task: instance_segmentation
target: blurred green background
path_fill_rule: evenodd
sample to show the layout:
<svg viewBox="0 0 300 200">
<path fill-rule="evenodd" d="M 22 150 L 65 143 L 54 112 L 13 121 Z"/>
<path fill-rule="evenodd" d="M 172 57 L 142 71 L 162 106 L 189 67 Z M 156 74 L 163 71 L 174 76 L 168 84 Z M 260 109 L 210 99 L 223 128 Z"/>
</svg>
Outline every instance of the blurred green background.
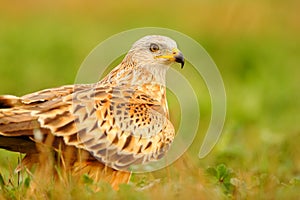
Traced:
<svg viewBox="0 0 300 200">
<path fill-rule="evenodd" d="M 36 0 L 20 1 L 14 0 L 10 1 L 0 0 L 0 94 L 9 94 L 20 95 L 46 88 L 74 83 L 75 76 L 83 60 L 95 46 L 112 35 L 133 28 L 153 26 L 173 29 L 188 35 L 198 41 L 207 51 L 218 66 L 224 80 L 228 100 L 227 105 L 227 117 L 222 138 L 212 153 L 203 160 L 197 160 L 197 153 L 199 146 L 193 145 L 190 151 L 196 166 L 204 167 L 224 163 L 239 174 L 239 178 L 247 182 L 247 177 L 259 173 L 265 173 L 275 176 L 281 182 L 288 183 L 295 178 L 300 180 L 300 122 L 300 78 L 300 17 L 299 13 L 300 1 L 294 0 L 279 1 L 275 0 L 234 0 L 228 1 L 224 0 L 200 1 L 193 0 L 181 1 L 177 0 L 169 1 L 141 1 L 135 0 L 119 2 L 115 1 L 72 0 L 56 1 L 40 1 Z M 205 132 L 210 116 L 209 94 L 203 94 L 204 103 L 200 105 L 204 113 L 200 113 L 204 124 L 201 131 Z M 8 154 L 2 152 L 0 164 L 1 169 L 8 168 L 7 159 Z"/>
</svg>

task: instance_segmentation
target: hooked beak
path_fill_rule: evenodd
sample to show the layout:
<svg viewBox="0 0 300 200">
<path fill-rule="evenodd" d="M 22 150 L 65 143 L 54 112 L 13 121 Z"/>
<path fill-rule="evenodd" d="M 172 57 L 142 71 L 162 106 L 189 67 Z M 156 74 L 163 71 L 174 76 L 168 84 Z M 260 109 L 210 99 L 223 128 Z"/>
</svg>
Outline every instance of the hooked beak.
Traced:
<svg viewBox="0 0 300 200">
<path fill-rule="evenodd" d="M 169 60 L 170 61 L 176 62 L 181 64 L 181 68 L 183 68 L 185 61 L 183 54 L 176 48 L 175 47 L 172 51 L 172 54 L 168 55 L 166 55 L 156 56 L 159 58 L 165 58 Z"/>
<path fill-rule="evenodd" d="M 181 64 L 181 68 L 185 67 L 184 66 L 185 60 L 183 54 L 179 51 L 175 54 L 174 59 L 175 57 L 175 62 L 180 63 Z"/>
</svg>

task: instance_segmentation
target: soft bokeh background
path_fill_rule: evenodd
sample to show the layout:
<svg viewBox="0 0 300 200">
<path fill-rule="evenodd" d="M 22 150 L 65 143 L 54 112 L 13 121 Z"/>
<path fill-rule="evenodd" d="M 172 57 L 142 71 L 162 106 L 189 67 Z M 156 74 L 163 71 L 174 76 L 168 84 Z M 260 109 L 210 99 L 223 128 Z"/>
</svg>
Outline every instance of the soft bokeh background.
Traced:
<svg viewBox="0 0 300 200">
<path fill-rule="evenodd" d="M 180 171 L 194 171 L 198 174 L 209 166 L 216 166 L 222 162 L 234 172 L 239 184 L 233 181 L 235 188 L 231 195 L 244 197 L 259 194 L 269 195 L 269 197 L 298 196 L 295 187 L 299 186 L 300 178 L 300 119 L 299 115 L 300 109 L 300 17 L 299 13 L 300 1 L 294 0 L 279 1 L 269 0 L 235 0 L 227 1 L 223 0 L 201 1 L 192 0 L 182 1 L 177 0 L 169 1 L 141 1 L 135 0 L 119 2 L 115 1 L 72 0 L 56 1 L 40 1 L 36 0 L 20 1 L 14 0 L 10 1 L 0 0 L 0 94 L 22 95 L 42 89 L 73 83 L 78 69 L 83 60 L 96 45 L 113 34 L 133 28 L 150 26 L 163 27 L 177 30 L 195 39 L 206 49 L 218 66 L 224 80 L 228 100 L 227 105 L 227 117 L 222 138 L 212 153 L 203 160 L 196 158 L 200 146 L 192 145 L 187 158 L 179 165 Z M 16 162 L 15 155 L 1 150 L 0 173 L 13 169 Z M 210 116 L 209 94 L 203 94 L 201 132 L 205 132 Z M 190 185 L 203 184 L 211 179 L 204 174 L 204 178 L 194 178 Z M 182 172 L 184 177 L 194 177 L 193 173 Z M 200 135 L 196 140 L 202 140 Z M 169 179 L 174 176 L 168 175 Z"/>
</svg>

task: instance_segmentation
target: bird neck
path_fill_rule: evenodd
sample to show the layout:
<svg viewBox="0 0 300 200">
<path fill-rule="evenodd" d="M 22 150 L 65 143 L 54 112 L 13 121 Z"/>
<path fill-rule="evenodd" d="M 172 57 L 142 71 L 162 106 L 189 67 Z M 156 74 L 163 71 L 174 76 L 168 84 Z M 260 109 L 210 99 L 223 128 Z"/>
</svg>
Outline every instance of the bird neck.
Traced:
<svg viewBox="0 0 300 200">
<path fill-rule="evenodd" d="M 109 73 L 102 81 L 103 84 L 107 84 L 117 86 L 124 87 L 138 91 L 142 91 L 143 93 L 152 97 L 156 100 L 166 105 L 166 72 L 168 67 L 164 65 L 163 66 L 139 65 L 135 63 L 122 63 Z"/>
<path fill-rule="evenodd" d="M 134 67 L 136 68 L 132 71 L 133 75 L 131 81 L 131 85 L 141 85 L 145 84 L 160 85 L 164 87 L 165 87 L 166 83 L 166 75 L 167 67 L 165 66 L 151 66 L 151 63 L 150 65 L 146 65 L 142 66 L 143 65 L 137 66 Z"/>
<path fill-rule="evenodd" d="M 168 68 L 169 67 L 164 65 L 158 66 L 160 65 L 146 64 L 137 64 L 134 62 L 125 62 L 127 63 L 122 62 L 122 63 L 109 73 L 103 81 L 113 85 L 124 86 L 124 85 L 129 87 L 136 86 L 134 87 L 145 85 L 143 84 L 150 85 L 160 85 L 161 87 L 165 87 L 166 85 L 166 72 Z"/>
</svg>

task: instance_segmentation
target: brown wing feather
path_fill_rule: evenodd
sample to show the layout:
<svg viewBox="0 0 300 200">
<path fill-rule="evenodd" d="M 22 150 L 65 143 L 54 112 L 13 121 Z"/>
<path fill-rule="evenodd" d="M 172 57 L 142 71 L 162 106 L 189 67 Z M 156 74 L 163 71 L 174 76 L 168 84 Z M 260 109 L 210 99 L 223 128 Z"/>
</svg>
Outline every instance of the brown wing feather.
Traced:
<svg viewBox="0 0 300 200">
<path fill-rule="evenodd" d="M 74 86 L 67 86 L 58 88 L 45 90 L 27 95 L 21 98 L 8 95 L 0 96 L 0 129 L 0 147 L 8 150 L 15 151 L 27 154 L 22 163 L 16 170 L 21 170 L 25 166 L 30 167 L 35 163 L 45 163 L 44 159 L 40 162 L 43 157 L 39 152 L 45 151 L 43 145 L 35 145 L 38 143 L 43 143 L 47 146 L 51 146 L 58 151 L 63 152 L 62 158 L 65 168 L 69 168 L 74 175 L 81 175 L 87 172 L 95 181 L 106 180 L 116 189 L 120 183 L 128 183 L 131 173 L 127 172 L 119 172 L 104 165 L 94 158 L 85 150 L 79 151 L 72 147 L 70 152 L 65 144 L 82 148 L 86 147 L 82 144 L 79 137 L 80 133 L 77 128 L 74 120 L 77 119 L 71 114 L 72 106 L 72 96 L 70 95 L 74 90 Z M 75 88 L 79 91 L 91 87 L 91 85 L 80 85 Z M 78 119 L 85 120 L 84 113 L 80 113 L 83 114 Z M 39 133 L 41 138 L 37 138 L 35 133 Z M 105 172 L 101 171 L 105 168 Z"/>
<path fill-rule="evenodd" d="M 47 89 L 43 90 L 33 93 L 25 95 L 21 97 L 22 103 L 27 104 L 31 104 L 31 103 L 47 101 L 67 95 L 73 93 L 74 89 L 74 85 L 66 85 L 68 86 L 64 86 L 56 88 Z"/>
<path fill-rule="evenodd" d="M 95 88 L 95 85 L 85 85 L 78 87 L 75 92 L 73 86 L 67 86 L 43 91 L 27 95 L 19 99 L 12 99 L 10 102 L 16 101 L 15 107 L 10 103 L 11 108 L 5 108 L 0 110 L 0 135 L 7 136 L 27 136 L 25 148 L 21 152 L 35 152 L 40 150 L 34 149 L 30 142 L 32 141 L 42 142 L 57 149 L 61 148 L 61 144 L 73 146 L 88 152 L 94 156 L 91 160 L 98 159 L 97 165 L 106 165 L 111 171 L 120 170 L 128 170 L 131 165 L 143 163 L 161 158 L 168 149 L 174 137 L 174 128 L 167 118 L 168 114 L 162 106 L 160 102 L 139 90 L 132 90 L 125 87 L 99 87 Z M 2 148 L 18 150 L 17 148 L 4 146 L 0 144 Z M 124 172 L 124 179 L 129 179 L 128 173 Z M 81 162 L 77 165 L 83 167 L 87 163 Z M 36 156 L 29 156 L 28 159 L 33 161 Z M 76 159 L 71 158 L 73 165 Z M 118 178 L 111 182 L 118 182 Z M 40 133 L 37 138 L 35 133 Z"/>
<path fill-rule="evenodd" d="M 116 149 L 115 154 L 126 154 L 131 153 L 139 159 L 147 152 L 153 154 L 152 156 L 157 157 L 160 148 L 165 142 L 165 131 L 173 132 L 172 126 L 166 117 L 165 111 L 161 108 L 160 103 L 139 91 L 134 91 L 123 88 L 110 88 L 104 87 L 91 90 L 89 86 L 75 92 L 70 99 L 69 95 L 63 98 L 61 95 L 70 93 L 71 91 L 63 93 L 65 87 L 67 91 L 72 87 L 68 86 L 50 90 L 46 90 L 28 95 L 22 98 L 23 106 L 20 106 L 18 101 L 18 109 L 2 109 L 0 112 L 0 131 L 2 135 L 9 135 L 17 131 L 27 131 L 26 135 L 34 135 L 33 130 L 38 128 L 49 129 L 51 133 L 57 136 L 62 136 L 67 144 L 74 145 L 89 151 L 98 156 L 106 162 L 121 162 L 116 160 L 112 161 L 107 158 L 104 159 L 103 154 L 108 155 L 101 150 L 108 148 Z M 19 135 L 25 135 L 25 132 L 20 132 Z M 112 156 L 115 160 L 117 156 Z M 169 139 L 172 139 L 172 133 Z"/>
<path fill-rule="evenodd" d="M 168 149 L 174 137 L 174 129 L 167 117 L 167 115 L 161 107 L 160 103 L 139 91 L 135 91 L 117 87 L 109 88 L 101 88 L 99 87 L 90 91 L 82 91 L 74 94 L 72 100 L 72 112 L 76 119 L 73 119 L 78 130 L 76 136 L 65 130 L 63 132 L 64 141 L 68 144 L 82 148 L 88 151 L 100 161 L 113 168 L 121 170 L 127 170 L 130 165 L 143 163 L 161 158 Z"/>
</svg>

